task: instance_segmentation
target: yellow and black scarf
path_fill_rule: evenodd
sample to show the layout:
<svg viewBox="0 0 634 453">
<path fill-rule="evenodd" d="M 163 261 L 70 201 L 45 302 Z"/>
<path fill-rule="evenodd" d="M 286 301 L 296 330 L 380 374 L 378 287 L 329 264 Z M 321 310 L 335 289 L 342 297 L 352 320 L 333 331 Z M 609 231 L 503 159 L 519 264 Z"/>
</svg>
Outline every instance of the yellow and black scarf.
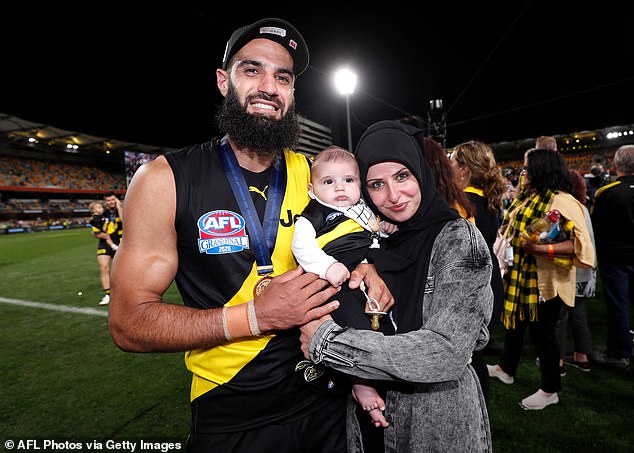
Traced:
<svg viewBox="0 0 634 453">
<path fill-rule="evenodd" d="M 548 211 L 555 193 L 548 188 L 538 193 L 522 191 L 510 206 L 502 224 L 502 228 L 510 228 L 516 232 L 511 241 L 514 253 L 513 264 L 504 278 L 505 287 L 504 310 L 502 314 L 502 321 L 506 329 L 514 328 L 517 319 L 524 320 L 527 316 L 530 321 L 537 321 L 537 306 L 539 302 L 539 294 L 537 282 L 537 268 L 535 256 L 525 253 L 521 245 L 519 232 L 526 231 L 527 226 L 536 219 L 541 217 Z"/>
</svg>

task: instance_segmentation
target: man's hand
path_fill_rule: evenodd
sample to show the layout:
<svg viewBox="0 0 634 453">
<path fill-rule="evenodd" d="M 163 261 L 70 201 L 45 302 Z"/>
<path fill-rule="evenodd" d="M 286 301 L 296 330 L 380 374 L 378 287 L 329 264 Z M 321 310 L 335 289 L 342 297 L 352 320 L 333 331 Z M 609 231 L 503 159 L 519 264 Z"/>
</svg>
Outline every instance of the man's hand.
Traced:
<svg viewBox="0 0 634 453">
<path fill-rule="evenodd" d="M 319 278 L 315 273 L 304 273 L 303 268 L 299 267 L 273 278 L 267 287 L 255 299 L 255 306 L 256 316 L 260 330 L 264 332 L 276 330 L 284 330 L 300 326 L 319 318 L 333 311 L 339 307 L 339 301 L 332 301 L 327 304 L 322 305 L 339 291 L 339 288 L 331 287 L 327 281 Z"/>
<path fill-rule="evenodd" d="M 374 265 L 365 263 L 363 263 L 358 265 L 356 269 L 352 272 L 349 283 L 349 288 L 354 289 L 359 288 L 361 281 L 364 281 L 366 286 L 368 296 L 379 302 L 379 311 L 386 312 L 394 305 L 395 301 L 385 282 L 379 276 Z M 366 303 L 366 312 L 371 310 Z"/>
</svg>

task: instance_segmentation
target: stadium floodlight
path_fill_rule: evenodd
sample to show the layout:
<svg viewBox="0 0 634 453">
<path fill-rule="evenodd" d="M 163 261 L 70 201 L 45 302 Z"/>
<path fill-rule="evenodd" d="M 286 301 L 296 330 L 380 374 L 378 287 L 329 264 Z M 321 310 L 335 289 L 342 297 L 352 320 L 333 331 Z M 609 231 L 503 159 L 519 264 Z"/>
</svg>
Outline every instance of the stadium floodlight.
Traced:
<svg viewBox="0 0 634 453">
<path fill-rule="evenodd" d="M 334 79 L 335 85 L 340 94 L 345 96 L 346 102 L 347 127 L 348 141 L 348 150 L 352 152 L 353 151 L 352 144 L 351 123 L 350 118 L 350 107 L 349 98 L 352 93 L 353 95 L 357 82 L 357 75 L 351 70 L 347 68 L 343 68 L 335 72 Z"/>
</svg>

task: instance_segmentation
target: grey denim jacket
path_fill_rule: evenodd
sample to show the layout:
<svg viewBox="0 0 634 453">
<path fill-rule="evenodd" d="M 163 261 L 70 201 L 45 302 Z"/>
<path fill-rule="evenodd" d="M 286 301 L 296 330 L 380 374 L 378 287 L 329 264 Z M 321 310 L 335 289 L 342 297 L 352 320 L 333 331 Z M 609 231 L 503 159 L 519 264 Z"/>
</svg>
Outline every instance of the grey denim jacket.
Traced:
<svg viewBox="0 0 634 453">
<path fill-rule="evenodd" d="M 470 363 L 471 351 L 483 349 L 489 338 L 487 325 L 492 313 L 493 297 L 490 281 L 492 266 L 488 248 L 479 230 L 471 223 L 462 218 L 448 223 L 438 236 L 433 246 L 423 302 L 423 325 L 419 330 L 388 336 L 372 331 L 343 328 L 331 321 L 324 322 L 314 334 L 310 346 L 311 359 L 343 373 L 365 379 L 407 383 L 387 392 L 385 414 L 390 426 L 384 430 L 385 452 L 492 452 L 488 413 L 478 379 Z M 348 452 L 363 452 L 359 428 L 354 409 L 354 401 L 350 397 L 347 416 Z"/>
</svg>

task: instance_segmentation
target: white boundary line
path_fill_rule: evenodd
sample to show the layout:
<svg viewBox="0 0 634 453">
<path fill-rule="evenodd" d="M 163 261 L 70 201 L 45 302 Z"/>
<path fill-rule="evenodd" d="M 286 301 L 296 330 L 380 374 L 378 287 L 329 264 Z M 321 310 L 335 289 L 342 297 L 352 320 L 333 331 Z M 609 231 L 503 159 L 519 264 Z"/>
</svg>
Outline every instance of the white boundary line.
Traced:
<svg viewBox="0 0 634 453">
<path fill-rule="evenodd" d="M 46 303 L 0 297 L 0 303 L 3 303 L 21 306 L 44 309 L 65 312 L 107 317 L 109 312 L 93 308 L 86 308 Z"/>
</svg>

